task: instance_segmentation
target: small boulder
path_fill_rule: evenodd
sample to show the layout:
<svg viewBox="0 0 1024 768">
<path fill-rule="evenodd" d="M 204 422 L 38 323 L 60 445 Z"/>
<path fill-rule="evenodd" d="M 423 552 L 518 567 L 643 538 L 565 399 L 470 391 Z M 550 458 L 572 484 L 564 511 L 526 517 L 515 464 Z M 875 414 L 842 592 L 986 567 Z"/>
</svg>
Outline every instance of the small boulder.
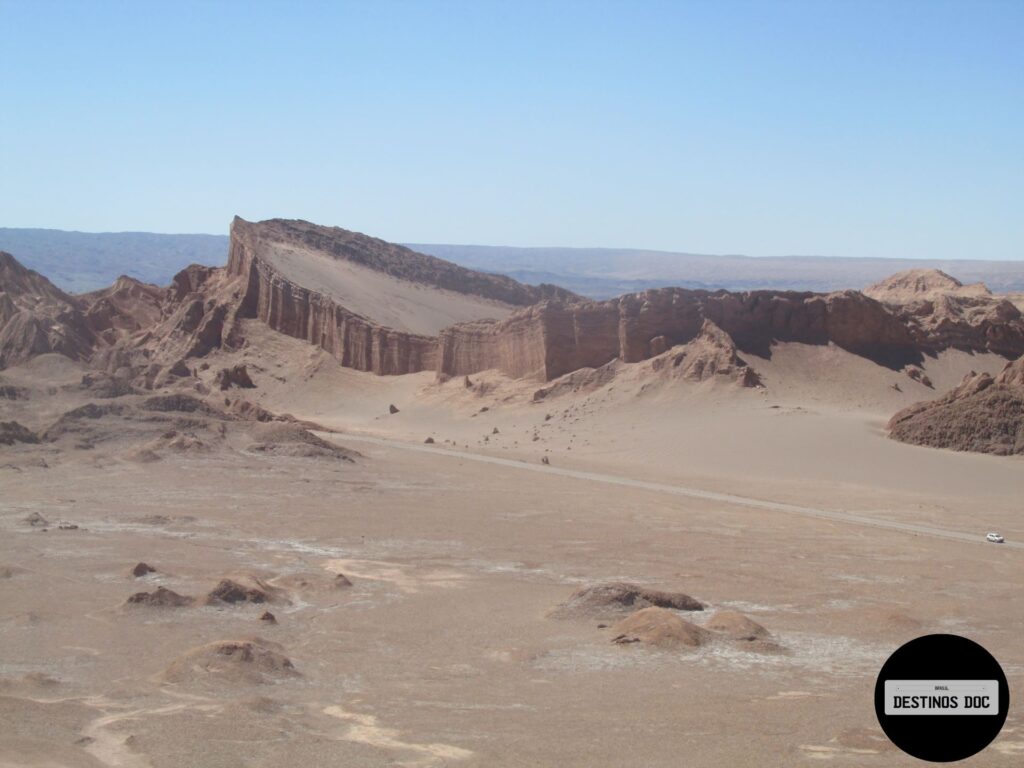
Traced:
<svg viewBox="0 0 1024 768">
<path fill-rule="evenodd" d="M 233 387 L 242 388 L 255 388 L 256 386 L 249 375 L 245 365 L 236 365 L 236 366 L 219 370 L 215 377 L 214 383 L 222 392 Z"/>
<path fill-rule="evenodd" d="M 160 607 L 182 607 L 189 606 L 194 602 L 194 598 L 179 594 L 162 586 L 151 592 L 139 592 L 130 596 L 127 601 L 128 605 Z"/>
<path fill-rule="evenodd" d="M 393 404 L 389 404 L 389 414 L 395 414 L 399 413 L 399 409 Z"/>
<path fill-rule="evenodd" d="M 426 444 L 434 444 L 435 442 L 434 438 L 432 437 L 427 437 L 424 442 Z"/>
<path fill-rule="evenodd" d="M 156 569 L 144 562 L 140 562 L 131 569 L 131 575 L 136 578 L 143 577 L 151 573 L 155 573 Z"/>
<path fill-rule="evenodd" d="M 269 624 L 277 624 L 277 620 L 273 613 L 268 611 L 264 611 L 259 618 L 260 621 L 265 622 Z"/>
<path fill-rule="evenodd" d="M 206 604 L 234 604 L 247 602 L 257 604 L 261 604 L 268 601 L 268 592 L 255 587 L 247 587 L 229 579 L 223 579 L 218 584 L 206 597 Z"/>
</svg>

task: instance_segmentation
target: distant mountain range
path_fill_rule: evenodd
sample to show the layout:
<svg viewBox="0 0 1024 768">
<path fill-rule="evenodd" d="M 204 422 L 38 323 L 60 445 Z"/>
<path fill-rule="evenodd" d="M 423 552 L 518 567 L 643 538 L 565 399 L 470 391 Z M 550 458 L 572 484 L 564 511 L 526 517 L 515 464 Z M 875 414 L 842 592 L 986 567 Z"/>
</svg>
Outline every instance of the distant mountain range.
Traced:
<svg viewBox="0 0 1024 768">
<path fill-rule="evenodd" d="M 225 235 L 189 234 L 160 234 L 140 232 L 92 233 L 46 229 L 0 228 L 0 251 L 10 252 L 24 265 L 45 275 L 61 289 L 71 292 L 85 292 L 109 286 L 119 276 L 126 275 L 144 282 L 166 285 L 177 272 L 192 263 L 219 266 L 226 264 L 229 238 Z"/>
<path fill-rule="evenodd" d="M 412 249 L 473 269 L 507 275 L 527 284 L 551 283 L 592 298 L 606 298 L 647 288 L 675 286 L 726 290 L 787 289 L 822 291 L 863 287 L 902 270 L 925 267 L 938 268 L 966 283 L 984 282 L 995 292 L 1024 292 L 1024 261 L 889 259 L 807 256 L 760 257 L 720 256 L 631 249 L 587 248 L 526 248 L 495 246 L 428 244 L 405 244 Z M 91 233 L 45 229 L 0 228 L 0 249 L 14 254 L 23 264 L 50 277 L 62 289 L 76 293 L 106 287 L 122 274 L 150 283 L 167 284 L 175 273 L 192 262 L 215 266 L 226 264 L 229 237 L 221 234 Z"/>
<path fill-rule="evenodd" d="M 647 288 L 676 286 L 690 288 L 741 290 L 755 289 L 829 291 L 850 288 L 860 289 L 900 271 L 921 268 L 935 268 L 952 275 L 964 283 L 985 282 L 994 292 L 1016 292 L 1024 290 L 1024 261 L 893 259 L 809 256 L 751 257 L 735 255 L 709 255 L 630 249 L 586 248 L 524 248 L 495 246 L 425 244 L 405 244 L 410 248 L 478 270 L 501 272 L 525 283 L 551 282 L 578 293 L 596 298 L 606 298 Z"/>
</svg>

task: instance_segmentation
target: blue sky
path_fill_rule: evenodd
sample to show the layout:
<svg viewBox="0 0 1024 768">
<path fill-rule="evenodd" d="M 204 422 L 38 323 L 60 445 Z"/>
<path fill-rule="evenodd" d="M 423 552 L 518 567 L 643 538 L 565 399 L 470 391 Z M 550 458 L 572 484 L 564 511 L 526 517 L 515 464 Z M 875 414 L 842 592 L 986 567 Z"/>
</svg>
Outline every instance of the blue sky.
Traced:
<svg viewBox="0 0 1024 768">
<path fill-rule="evenodd" d="M 1024 258 L 1024 2 L 951 2 L 482 2 L 48 2 L 44 0 L 0 0 L 0 226 L 225 233 L 231 217 L 297 217 L 358 230 L 396 241 L 657 248 L 691 252 L 957 258 Z"/>
</svg>

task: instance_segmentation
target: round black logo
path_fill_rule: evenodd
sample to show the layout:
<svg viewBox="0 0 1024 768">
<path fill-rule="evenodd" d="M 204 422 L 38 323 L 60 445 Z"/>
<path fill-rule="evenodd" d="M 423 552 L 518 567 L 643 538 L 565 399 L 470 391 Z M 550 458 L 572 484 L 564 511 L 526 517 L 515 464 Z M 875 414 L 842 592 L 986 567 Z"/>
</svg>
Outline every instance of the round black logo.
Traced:
<svg viewBox="0 0 1024 768">
<path fill-rule="evenodd" d="M 909 755 L 932 762 L 950 762 L 967 758 L 984 749 L 999 733 L 1007 717 L 1009 705 L 1009 691 L 1006 677 L 996 659 L 982 646 L 964 637 L 944 634 L 922 636 L 907 643 L 894 652 L 881 669 L 875 686 L 875 709 L 881 727 L 892 742 Z"/>
</svg>

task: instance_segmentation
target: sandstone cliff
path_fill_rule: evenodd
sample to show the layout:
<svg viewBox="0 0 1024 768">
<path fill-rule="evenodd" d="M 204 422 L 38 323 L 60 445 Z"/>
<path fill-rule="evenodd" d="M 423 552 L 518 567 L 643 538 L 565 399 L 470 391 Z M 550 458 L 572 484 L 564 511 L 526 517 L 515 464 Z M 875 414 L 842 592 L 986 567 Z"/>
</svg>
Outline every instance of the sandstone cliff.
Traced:
<svg viewBox="0 0 1024 768">
<path fill-rule="evenodd" d="M 227 273 L 243 281 L 244 290 L 239 309 L 239 316 L 258 319 L 281 333 L 303 339 L 324 349 L 338 359 L 343 366 L 379 374 L 400 374 L 432 369 L 436 366 L 436 340 L 431 337 L 397 331 L 378 325 L 310 287 L 299 285 L 285 277 L 264 254 L 269 242 L 296 241 L 321 249 L 335 250 L 348 256 L 356 252 L 364 263 L 370 258 L 359 251 L 351 237 L 336 243 L 312 226 L 299 226 L 305 222 L 278 222 L 253 224 L 237 218 L 233 221 Z M 398 257 L 384 249 L 393 270 Z"/>
<path fill-rule="evenodd" d="M 904 324 L 879 303 L 853 290 L 832 294 L 754 292 L 737 294 L 669 288 L 630 294 L 610 301 L 568 303 L 549 300 L 501 321 L 462 324 L 441 332 L 439 370 L 444 375 L 466 375 L 485 368 L 497 368 L 512 376 L 535 376 L 548 381 L 580 367 L 599 367 L 614 359 L 632 363 L 652 357 L 671 347 L 693 341 L 707 319 L 727 334 L 740 350 L 768 356 L 772 342 L 791 341 L 818 344 L 832 342 L 848 350 L 887 364 L 913 359 L 920 351 Z"/>
</svg>

